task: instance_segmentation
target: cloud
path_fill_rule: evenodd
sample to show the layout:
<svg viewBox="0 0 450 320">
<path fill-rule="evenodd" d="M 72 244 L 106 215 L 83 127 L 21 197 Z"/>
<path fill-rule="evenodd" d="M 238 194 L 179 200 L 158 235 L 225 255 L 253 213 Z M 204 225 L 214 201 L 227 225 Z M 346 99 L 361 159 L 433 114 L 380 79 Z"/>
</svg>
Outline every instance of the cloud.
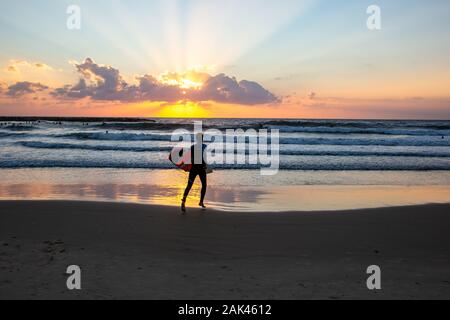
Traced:
<svg viewBox="0 0 450 320">
<path fill-rule="evenodd" d="M 88 98 L 99 101 L 142 102 L 175 102 L 183 100 L 188 100 L 196 102 L 211 101 L 223 103 L 252 105 L 277 103 L 281 100 L 256 82 L 244 80 L 239 82 L 235 79 L 224 74 L 212 76 L 205 72 L 191 71 L 184 73 L 165 73 L 158 78 L 148 75 L 136 77 L 136 84 L 128 84 L 123 78 L 118 70 L 110 66 L 96 64 L 92 59 L 88 58 L 82 63 L 74 65 L 81 77 L 78 83 L 72 86 L 68 85 L 54 90 L 52 94 L 57 97 L 65 99 L 79 99 Z"/>
<path fill-rule="evenodd" d="M 10 85 L 20 82 L 25 82 L 23 81 L 38 83 L 42 83 L 54 88 L 59 87 L 73 80 L 73 72 L 65 72 L 64 70 L 55 68 L 43 62 L 32 62 L 24 60 L 12 59 L 0 68 L 0 79 Z"/>
<path fill-rule="evenodd" d="M 209 78 L 204 84 L 201 90 L 197 94 L 198 99 L 202 101 L 209 101 L 209 100 L 218 102 L 229 103 L 253 105 L 279 102 L 279 98 L 264 88 L 259 84 L 255 82 L 244 80 L 239 82 L 234 78 L 229 77 L 224 74 L 220 74 Z"/>
<path fill-rule="evenodd" d="M 14 73 L 18 73 L 25 70 L 52 70 L 54 69 L 50 66 L 44 63 L 40 62 L 31 62 L 24 60 L 10 60 L 9 64 L 7 65 L 5 69 L 7 72 Z"/>
<path fill-rule="evenodd" d="M 311 92 L 308 96 L 309 99 L 314 100 L 317 96 L 318 95 L 314 92 Z"/>
<path fill-rule="evenodd" d="M 26 82 L 18 82 L 15 84 L 8 87 L 6 94 L 11 97 L 19 97 L 28 94 L 34 93 L 48 89 L 48 87 L 39 83 L 28 82 L 24 81 Z"/>
<path fill-rule="evenodd" d="M 122 78 L 118 70 L 108 66 L 103 66 L 96 64 L 93 60 L 88 58 L 81 64 L 74 64 L 78 72 L 82 77 L 76 85 L 67 85 L 61 88 L 55 89 L 52 94 L 57 97 L 61 97 L 71 99 L 80 99 L 88 97 L 92 98 L 94 100 L 106 100 L 104 101 L 126 100 L 129 93 L 127 83 Z"/>
</svg>

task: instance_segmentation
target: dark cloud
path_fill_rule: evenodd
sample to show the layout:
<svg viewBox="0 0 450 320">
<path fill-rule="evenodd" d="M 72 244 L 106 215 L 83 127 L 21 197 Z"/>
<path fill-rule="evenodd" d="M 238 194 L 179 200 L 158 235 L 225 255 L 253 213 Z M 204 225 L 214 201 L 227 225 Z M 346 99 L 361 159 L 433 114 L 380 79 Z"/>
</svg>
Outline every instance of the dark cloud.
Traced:
<svg viewBox="0 0 450 320">
<path fill-rule="evenodd" d="M 239 82 L 234 78 L 229 77 L 224 74 L 220 74 L 210 78 L 203 84 L 202 89 L 197 92 L 194 92 L 194 100 L 207 101 L 213 101 L 225 103 L 231 103 L 252 105 L 261 104 L 274 103 L 279 101 L 278 98 L 260 85 L 258 83 L 244 80 Z"/>
<path fill-rule="evenodd" d="M 109 66 L 101 66 L 97 64 L 91 59 L 87 58 L 85 62 L 76 66 L 78 72 L 84 77 L 74 86 L 70 88 L 69 93 L 72 93 L 71 97 L 74 98 L 78 97 L 82 98 L 90 96 L 95 100 L 120 100 L 124 98 L 123 94 L 127 87 L 127 85 L 121 76 L 119 70 L 113 68 Z M 93 85 L 87 85 L 85 78 L 93 83 Z"/>
<path fill-rule="evenodd" d="M 22 96 L 22 95 L 34 93 L 48 89 L 48 87 L 39 83 L 28 82 L 24 81 L 26 82 L 17 82 L 16 84 L 9 86 L 7 92 L 5 93 L 9 96 L 14 97 Z"/>
<path fill-rule="evenodd" d="M 53 95 L 57 97 L 69 99 L 80 99 L 88 97 L 94 100 L 107 101 L 139 102 L 141 101 L 174 102 L 182 100 L 189 100 L 198 102 L 205 101 L 212 101 L 224 103 L 254 105 L 280 102 L 279 98 L 264 88 L 259 83 L 244 80 L 239 82 L 234 78 L 229 77 L 224 74 L 213 76 L 203 73 L 189 72 L 188 76 L 201 80 L 202 86 L 185 88 L 175 84 L 186 76 L 174 73 L 164 75 L 162 81 L 150 75 L 145 75 L 137 78 L 138 84 L 133 86 L 125 82 L 117 69 L 110 66 L 97 65 L 92 59 L 88 58 L 84 63 L 75 65 L 82 78 L 75 86 L 67 86 L 54 90 Z"/>
</svg>

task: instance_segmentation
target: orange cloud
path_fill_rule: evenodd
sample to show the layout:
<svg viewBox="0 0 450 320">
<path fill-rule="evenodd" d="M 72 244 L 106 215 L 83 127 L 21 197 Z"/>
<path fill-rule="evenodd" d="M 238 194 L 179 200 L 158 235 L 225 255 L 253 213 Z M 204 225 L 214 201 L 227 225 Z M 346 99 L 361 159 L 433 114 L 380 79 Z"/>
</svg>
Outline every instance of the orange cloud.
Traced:
<svg viewBox="0 0 450 320">
<path fill-rule="evenodd" d="M 60 85 L 73 78 L 73 76 L 60 69 L 57 69 L 43 62 L 35 61 L 37 62 L 16 59 L 12 59 L 0 69 L 0 79 L 11 85 L 18 82 L 37 82 L 44 83 L 49 86 L 55 87 Z"/>
<path fill-rule="evenodd" d="M 52 70 L 54 69 L 50 66 L 44 63 L 40 62 L 29 62 L 25 60 L 10 60 L 9 64 L 6 66 L 5 70 L 8 72 L 24 72 L 29 71 L 33 69 L 46 70 Z"/>
</svg>

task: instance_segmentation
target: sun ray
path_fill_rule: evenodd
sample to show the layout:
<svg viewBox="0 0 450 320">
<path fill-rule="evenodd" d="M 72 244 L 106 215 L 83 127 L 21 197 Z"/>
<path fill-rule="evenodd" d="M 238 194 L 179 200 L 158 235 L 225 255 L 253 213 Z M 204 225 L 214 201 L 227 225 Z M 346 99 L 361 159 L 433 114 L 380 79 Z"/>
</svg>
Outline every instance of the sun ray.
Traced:
<svg viewBox="0 0 450 320">
<path fill-rule="evenodd" d="M 143 55 L 136 52 L 135 48 L 132 48 L 129 44 L 125 45 L 123 39 L 118 35 L 112 32 L 112 29 L 108 27 L 109 23 L 97 17 L 102 15 L 95 14 L 95 18 L 90 19 L 89 22 L 95 30 L 100 34 L 102 38 L 106 39 L 117 51 L 122 52 L 125 57 L 131 61 L 137 64 L 143 70 L 148 70 L 149 68 L 148 64 L 144 58 L 143 60 Z"/>
<path fill-rule="evenodd" d="M 199 65 L 216 65 L 221 68 L 232 63 L 237 59 L 270 37 L 295 18 L 304 13 L 316 1 L 310 0 L 305 1 L 291 0 L 284 1 L 282 6 L 276 1 L 271 0 L 265 1 L 264 9 L 254 10 L 261 2 L 257 0 L 249 0 L 245 1 L 231 0 L 225 2 L 194 0 L 191 4 L 192 9 L 189 18 L 189 27 L 187 33 L 187 60 L 188 66 Z"/>
<path fill-rule="evenodd" d="M 139 59 L 143 64 L 147 66 L 146 70 L 142 70 L 142 73 L 150 72 L 154 70 L 154 69 L 161 70 L 164 63 L 162 55 L 158 51 L 154 51 L 150 52 L 148 49 L 148 37 L 142 31 L 142 30 L 137 23 L 139 19 L 136 15 L 132 15 L 132 14 L 127 6 L 124 6 L 122 2 L 114 2 L 114 11 L 120 22 L 120 25 L 125 29 L 128 34 L 133 35 L 133 37 L 136 41 L 138 52 L 139 50 L 139 55 L 143 55 Z M 146 25 L 149 31 L 157 26 L 151 24 L 147 20 Z M 146 6 L 143 10 L 150 10 Z"/>
</svg>

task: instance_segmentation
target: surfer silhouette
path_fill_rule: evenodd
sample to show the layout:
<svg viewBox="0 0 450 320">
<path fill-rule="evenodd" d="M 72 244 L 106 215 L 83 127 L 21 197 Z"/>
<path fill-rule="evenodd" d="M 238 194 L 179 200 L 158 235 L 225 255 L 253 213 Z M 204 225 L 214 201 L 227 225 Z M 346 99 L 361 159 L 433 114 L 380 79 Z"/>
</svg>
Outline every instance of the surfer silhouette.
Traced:
<svg viewBox="0 0 450 320">
<path fill-rule="evenodd" d="M 204 201 L 206 195 L 207 187 L 207 176 L 208 170 L 206 161 L 204 156 L 205 152 L 207 146 L 203 142 L 203 133 L 196 134 L 196 142 L 191 148 L 191 161 L 192 167 L 189 173 L 189 177 L 187 185 L 182 202 L 181 208 L 182 212 L 186 212 L 186 201 L 188 196 L 197 177 L 198 176 L 200 178 L 202 186 L 201 192 L 201 196 L 199 206 L 205 209 L 206 207 Z"/>
</svg>

